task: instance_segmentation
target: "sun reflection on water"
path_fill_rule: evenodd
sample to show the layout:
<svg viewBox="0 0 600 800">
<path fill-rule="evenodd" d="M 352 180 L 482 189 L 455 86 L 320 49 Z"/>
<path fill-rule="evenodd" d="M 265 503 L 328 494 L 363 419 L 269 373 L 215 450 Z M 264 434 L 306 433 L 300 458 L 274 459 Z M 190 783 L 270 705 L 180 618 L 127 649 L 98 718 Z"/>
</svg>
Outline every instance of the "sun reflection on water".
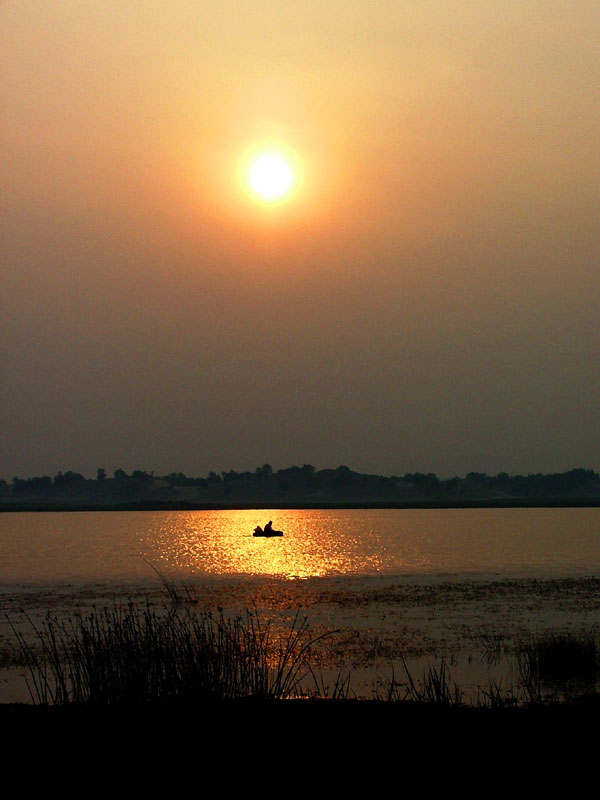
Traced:
<svg viewBox="0 0 600 800">
<path fill-rule="evenodd" d="M 183 511 L 6 513 L 0 516 L 0 582 L 12 585 L 52 582 L 146 580 L 153 575 L 151 567 L 181 578 L 271 577 L 285 579 L 383 575 L 404 576 L 478 575 L 558 577 L 595 574 L 600 561 L 599 508 L 563 509 L 501 509 L 410 509 Z M 269 518 L 286 534 L 281 538 L 254 538 L 251 533 L 257 524 L 264 525 Z"/>
<path fill-rule="evenodd" d="M 285 510 L 234 510 L 215 512 L 179 512 L 166 515 L 154 544 L 156 554 L 162 564 L 186 574 L 251 575 L 268 575 L 296 579 L 348 573 L 357 571 L 378 572 L 382 557 L 373 550 L 367 552 L 358 537 L 348 536 L 347 519 L 339 519 L 330 512 Z M 252 536 L 255 525 L 263 525 L 270 519 L 274 520 L 273 527 L 284 531 L 284 537 L 262 538 Z"/>
</svg>

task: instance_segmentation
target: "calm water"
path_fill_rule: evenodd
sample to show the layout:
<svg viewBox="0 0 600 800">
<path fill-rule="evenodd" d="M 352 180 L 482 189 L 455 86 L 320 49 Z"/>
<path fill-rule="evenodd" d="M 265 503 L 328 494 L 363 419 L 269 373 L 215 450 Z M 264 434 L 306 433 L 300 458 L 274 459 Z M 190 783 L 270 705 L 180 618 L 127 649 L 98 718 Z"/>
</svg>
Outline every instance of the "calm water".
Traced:
<svg viewBox="0 0 600 800">
<path fill-rule="evenodd" d="M 548 577 L 591 575 L 600 571 L 600 508 L 578 509 L 341 510 L 316 510 L 155 512 L 0 513 L 0 584 L 27 584 L 151 579 L 154 575 L 150 566 L 185 578 L 219 576 L 254 575 L 290 578 L 377 575 L 417 576 Z M 271 517 L 276 528 L 285 530 L 284 538 L 260 539 L 250 535 L 256 524 L 263 524 Z"/>
</svg>

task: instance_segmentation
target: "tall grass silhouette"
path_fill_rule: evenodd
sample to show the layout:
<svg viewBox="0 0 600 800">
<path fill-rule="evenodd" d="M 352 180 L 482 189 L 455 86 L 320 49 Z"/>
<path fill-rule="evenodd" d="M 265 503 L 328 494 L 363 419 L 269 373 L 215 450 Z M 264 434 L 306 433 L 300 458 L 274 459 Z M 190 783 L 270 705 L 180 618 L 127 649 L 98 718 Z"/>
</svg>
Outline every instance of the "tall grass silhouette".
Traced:
<svg viewBox="0 0 600 800">
<path fill-rule="evenodd" d="M 595 637 L 591 634 L 550 634 L 520 642 L 517 651 L 517 662 L 522 685 L 530 703 L 538 703 L 562 697 L 567 698 L 578 693 L 596 693 L 599 670 L 598 648 Z"/>
<path fill-rule="evenodd" d="M 147 600 L 145 606 L 127 605 L 79 612 L 64 621 L 48 615 L 40 626 L 34 626 L 34 645 L 15 630 L 28 669 L 28 685 L 32 702 L 51 705 L 73 703 L 106 705 L 121 704 L 181 704 L 250 698 L 263 699 L 286 699 L 298 695 L 300 683 L 306 673 L 305 655 L 315 640 L 308 636 L 307 623 L 296 615 L 287 633 L 274 636 L 270 623 L 262 623 L 257 613 L 247 612 L 245 616 L 227 619 L 222 612 L 215 614 L 174 606 L 156 610 Z"/>
</svg>

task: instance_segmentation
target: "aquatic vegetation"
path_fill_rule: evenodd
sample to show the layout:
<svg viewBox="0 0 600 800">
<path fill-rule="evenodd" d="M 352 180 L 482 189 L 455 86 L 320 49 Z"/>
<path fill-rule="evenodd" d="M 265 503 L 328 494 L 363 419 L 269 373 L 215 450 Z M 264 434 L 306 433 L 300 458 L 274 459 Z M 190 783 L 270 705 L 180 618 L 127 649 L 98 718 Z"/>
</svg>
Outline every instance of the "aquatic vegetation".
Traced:
<svg viewBox="0 0 600 800">
<path fill-rule="evenodd" d="M 302 679 L 307 675 L 304 657 L 313 640 L 307 634 L 307 623 L 296 615 L 286 636 L 274 638 L 269 624 L 262 624 L 257 613 L 247 612 L 245 617 L 225 618 L 222 612 L 215 615 L 174 606 L 157 610 L 148 601 L 141 607 L 132 603 L 75 614 L 65 621 L 48 615 L 40 626 L 34 626 L 37 647 L 27 642 L 21 633 L 15 632 L 26 661 L 29 675 L 28 684 L 32 702 L 42 704 L 86 703 L 103 705 L 160 703 L 165 704 L 193 703 L 247 698 L 268 699 L 285 699 L 296 696 Z"/>
<path fill-rule="evenodd" d="M 519 640 L 513 653 L 513 668 L 516 678 L 503 675 L 496 677 L 489 676 L 487 685 L 479 686 L 476 697 L 471 697 L 465 702 L 465 694 L 459 685 L 451 679 L 447 663 L 443 655 L 437 664 L 429 663 L 418 680 L 403 659 L 400 660 L 403 677 L 397 680 L 393 667 L 391 677 L 380 679 L 374 693 L 376 699 L 391 702 L 408 701 L 412 703 L 451 707 L 465 704 L 497 709 L 571 701 L 576 698 L 596 696 L 599 673 L 599 650 L 594 633 L 576 634 L 551 634 Z M 499 658 L 506 653 L 506 641 L 492 636 L 493 653 Z"/>
<path fill-rule="evenodd" d="M 522 694 L 519 689 L 510 683 L 507 688 L 504 688 L 502 679 L 494 680 L 490 678 L 487 687 L 480 687 L 477 705 L 481 707 L 485 707 L 493 709 L 502 709 L 514 707 L 522 705 Z"/>
<path fill-rule="evenodd" d="M 442 657 L 438 666 L 431 664 L 425 669 L 420 680 L 414 678 L 404 659 L 400 659 L 404 675 L 404 680 L 396 680 L 393 668 L 391 679 L 382 681 L 383 693 L 376 689 L 376 698 L 390 702 L 407 702 L 431 705 L 451 706 L 462 705 L 463 692 L 452 680 L 444 657 Z"/>
<path fill-rule="evenodd" d="M 517 647 L 516 658 L 522 686 L 529 702 L 539 703 L 551 700 L 566 699 L 578 694 L 595 693 L 599 670 L 598 647 L 594 634 L 557 634 L 534 637 L 520 642 Z"/>
<path fill-rule="evenodd" d="M 496 632 L 490 631 L 483 631 L 477 638 L 477 643 L 483 659 L 487 664 L 492 664 L 498 661 L 506 653 L 507 647 L 506 637 Z"/>
<path fill-rule="evenodd" d="M 168 578 L 153 568 L 163 584 L 160 592 L 143 588 L 133 598 L 123 591 L 117 601 L 108 594 L 96 605 L 84 605 L 99 596 L 79 591 L 68 608 L 52 599 L 52 612 L 41 618 L 41 610 L 18 617 L 3 650 L 7 667 L 26 667 L 30 699 L 35 704 L 164 704 L 199 703 L 242 698 L 279 699 L 317 697 L 330 700 L 365 699 L 442 707 L 470 706 L 501 708 L 565 701 L 596 694 L 598 682 L 598 628 L 593 626 L 580 633 L 527 634 L 533 627 L 520 624 L 516 631 L 489 624 L 483 629 L 457 628 L 461 638 L 448 636 L 445 626 L 442 640 L 426 639 L 419 615 L 410 616 L 405 609 L 391 618 L 389 626 L 377 626 L 379 606 L 369 615 L 362 610 L 357 620 L 343 616 L 335 621 L 352 625 L 332 629 L 330 615 L 311 611 L 312 630 L 295 609 L 317 596 L 317 592 L 258 592 L 254 582 L 233 597 L 219 583 L 203 593 L 196 584 Z M 321 605 L 340 600 L 337 594 L 326 595 L 317 587 Z M 420 595 L 406 607 L 421 610 Z M 445 585 L 435 586 L 439 596 L 446 598 Z M 374 673 L 385 674 L 373 688 Z M 468 660 L 464 652 L 464 642 L 470 647 Z M 241 613 L 249 604 L 255 611 Z"/>
</svg>

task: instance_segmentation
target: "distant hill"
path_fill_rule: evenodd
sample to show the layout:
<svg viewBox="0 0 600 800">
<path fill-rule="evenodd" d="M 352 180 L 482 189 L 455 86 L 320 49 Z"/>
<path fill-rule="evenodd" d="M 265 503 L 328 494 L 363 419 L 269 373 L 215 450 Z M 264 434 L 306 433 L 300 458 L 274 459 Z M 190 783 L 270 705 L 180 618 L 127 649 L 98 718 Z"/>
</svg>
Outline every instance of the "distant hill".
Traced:
<svg viewBox="0 0 600 800">
<path fill-rule="evenodd" d="M 425 506 L 600 505 L 600 476 L 592 470 L 582 468 L 554 474 L 509 475 L 504 472 L 494 476 L 473 472 L 465 476 L 442 480 L 432 473 L 409 473 L 402 476 L 388 476 L 357 473 L 345 466 L 317 471 L 312 465 L 294 466 L 274 471 L 268 463 L 250 472 L 210 472 L 206 478 L 189 477 L 181 473 L 158 476 L 140 469 L 128 474 L 120 468 L 110 477 L 100 468 L 94 480 L 70 471 L 50 477 L 15 478 L 9 483 L 0 479 L 0 510 L 32 509 L 119 508 L 315 507 L 348 506 L 413 507 Z"/>
</svg>

